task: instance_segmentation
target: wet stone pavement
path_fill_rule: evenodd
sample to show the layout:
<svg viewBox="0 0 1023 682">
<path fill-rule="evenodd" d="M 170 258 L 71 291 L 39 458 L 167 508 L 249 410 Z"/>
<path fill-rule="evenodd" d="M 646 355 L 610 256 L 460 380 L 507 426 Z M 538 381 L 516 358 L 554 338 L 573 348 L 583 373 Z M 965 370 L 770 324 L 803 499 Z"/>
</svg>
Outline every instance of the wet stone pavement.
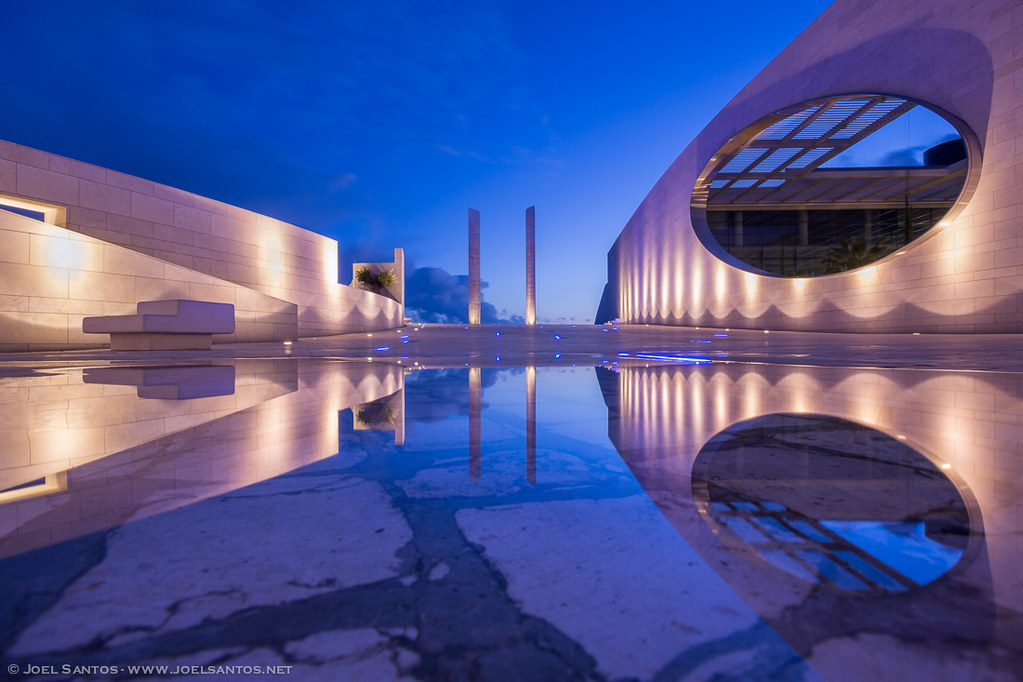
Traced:
<svg viewBox="0 0 1023 682">
<path fill-rule="evenodd" d="M 364 680 L 695 680 L 1016 679 L 1023 660 L 1023 580 L 1019 573 L 1023 376 L 1013 372 L 911 369 L 913 352 L 902 352 L 904 369 L 724 362 L 699 363 L 627 357 L 603 347 L 532 349 L 532 367 L 497 365 L 481 341 L 470 364 L 377 358 L 371 363 L 337 359 L 352 349 L 265 358 L 141 358 L 129 367 L 97 358 L 0 365 L 0 439 L 6 446 L 0 493 L 0 658 L 11 679 L 212 679 Z M 93 667 L 93 674 L 62 673 L 63 666 Z"/>
</svg>

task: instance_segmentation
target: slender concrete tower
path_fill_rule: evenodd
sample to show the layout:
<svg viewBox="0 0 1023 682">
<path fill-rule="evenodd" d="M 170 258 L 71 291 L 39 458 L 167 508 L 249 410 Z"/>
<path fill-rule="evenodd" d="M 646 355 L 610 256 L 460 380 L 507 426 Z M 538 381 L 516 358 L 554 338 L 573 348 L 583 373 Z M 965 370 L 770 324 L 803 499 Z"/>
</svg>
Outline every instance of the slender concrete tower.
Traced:
<svg viewBox="0 0 1023 682">
<path fill-rule="evenodd" d="M 469 324 L 481 324 L 481 287 L 480 264 L 480 211 L 470 208 L 468 212 L 469 244 L 468 269 L 469 284 L 468 319 Z"/>
<path fill-rule="evenodd" d="M 535 325 L 536 321 L 535 300 L 535 207 L 528 207 L 526 213 L 526 325 Z"/>
</svg>

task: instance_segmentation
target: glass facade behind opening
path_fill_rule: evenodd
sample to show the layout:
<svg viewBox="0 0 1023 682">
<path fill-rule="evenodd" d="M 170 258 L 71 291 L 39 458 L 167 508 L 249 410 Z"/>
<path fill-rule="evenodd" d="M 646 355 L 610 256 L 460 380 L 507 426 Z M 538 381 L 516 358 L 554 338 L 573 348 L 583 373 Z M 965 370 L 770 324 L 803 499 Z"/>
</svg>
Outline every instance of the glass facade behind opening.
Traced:
<svg viewBox="0 0 1023 682">
<path fill-rule="evenodd" d="M 956 202 L 965 184 L 968 162 L 964 140 L 950 123 L 925 107 L 901 98 L 879 95 L 865 95 L 812 102 L 767 119 L 745 140 L 734 141 L 716 155 L 693 191 L 694 225 L 705 225 L 714 241 L 740 261 L 759 270 L 790 277 L 807 277 L 841 272 L 865 266 L 908 245 L 939 223 Z"/>
</svg>

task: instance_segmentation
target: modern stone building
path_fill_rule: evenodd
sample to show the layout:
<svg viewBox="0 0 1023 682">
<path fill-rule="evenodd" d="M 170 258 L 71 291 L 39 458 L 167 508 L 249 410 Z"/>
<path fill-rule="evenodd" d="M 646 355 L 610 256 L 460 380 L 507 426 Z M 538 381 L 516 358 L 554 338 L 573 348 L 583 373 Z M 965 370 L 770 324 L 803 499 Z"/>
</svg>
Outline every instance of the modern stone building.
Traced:
<svg viewBox="0 0 1023 682">
<path fill-rule="evenodd" d="M 275 341 L 401 326 L 403 305 L 392 297 L 339 284 L 338 242 L 278 220 L 146 180 L 0 140 L 0 205 L 22 213 L 0 210 L 0 351 L 75 348 L 102 345 L 106 335 L 83 334 L 82 318 L 135 313 L 137 302 L 183 298 L 234 305 L 235 334 L 214 335 L 214 341 Z"/>
<path fill-rule="evenodd" d="M 608 281 L 596 321 L 788 330 L 886 332 L 1023 333 L 1023 58 L 1023 4 L 1012 1 L 911 0 L 895 4 L 856 0 L 838 0 L 737 94 L 681 154 L 647 195 L 608 253 Z"/>
</svg>

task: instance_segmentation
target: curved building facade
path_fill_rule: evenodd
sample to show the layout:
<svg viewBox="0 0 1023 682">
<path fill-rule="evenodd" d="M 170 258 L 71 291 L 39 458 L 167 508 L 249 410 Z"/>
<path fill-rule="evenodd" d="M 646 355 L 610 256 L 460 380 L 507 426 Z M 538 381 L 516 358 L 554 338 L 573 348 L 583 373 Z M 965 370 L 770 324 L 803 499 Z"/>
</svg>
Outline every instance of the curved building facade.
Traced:
<svg viewBox="0 0 1023 682">
<path fill-rule="evenodd" d="M 82 333 L 83 317 L 133 314 L 139 301 L 187 299 L 234 304 L 236 333 L 214 335 L 214 341 L 278 341 L 400 326 L 404 318 L 401 303 L 389 297 L 339 284 L 339 243 L 331 239 L 266 216 L 143 179 L 0 140 L 0 205 L 9 210 L 0 210 L 0 351 L 75 348 L 102 345 L 106 336 Z"/>
<path fill-rule="evenodd" d="M 1023 63 L 1015 52 L 1023 41 L 1023 4 L 988 0 L 972 4 L 915 0 L 894 5 L 858 0 L 838 0 L 748 84 L 680 155 L 645 198 L 608 253 L 608 281 L 596 320 L 673 325 L 816 331 L 998 333 L 1023 333 L 1023 124 Z"/>
</svg>

